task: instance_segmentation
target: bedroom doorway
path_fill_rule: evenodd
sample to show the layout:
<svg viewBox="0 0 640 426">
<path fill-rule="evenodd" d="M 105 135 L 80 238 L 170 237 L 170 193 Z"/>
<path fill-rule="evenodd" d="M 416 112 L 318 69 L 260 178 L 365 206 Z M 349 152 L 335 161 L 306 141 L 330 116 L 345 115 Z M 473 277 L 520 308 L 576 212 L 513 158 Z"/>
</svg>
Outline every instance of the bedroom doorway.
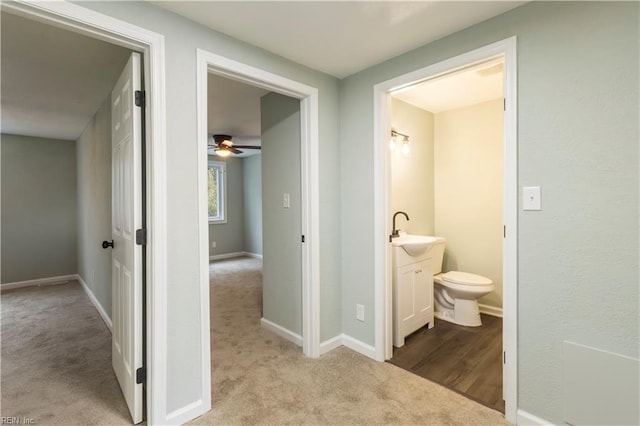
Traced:
<svg viewBox="0 0 640 426">
<path fill-rule="evenodd" d="M 147 135 L 147 148 L 145 156 L 148 167 L 145 177 L 147 202 L 145 220 L 154 237 L 146 247 L 146 255 L 142 261 L 146 268 L 147 279 L 150 284 L 147 288 L 148 309 L 142 320 L 144 328 L 149 336 L 145 358 L 147 365 L 146 377 L 149 381 L 146 390 L 146 405 L 147 420 L 151 423 L 162 423 L 166 413 L 164 405 L 164 390 L 157 387 L 162 381 L 166 374 L 165 360 L 160 357 L 166 340 L 166 310 L 157 308 L 166 288 L 165 264 L 166 248 L 163 242 L 166 235 L 163 205 L 165 187 L 164 142 L 165 138 L 163 101 L 164 95 L 164 48 L 162 36 L 143 29 L 131 24 L 91 11 L 78 5 L 62 3 L 12 3 L 3 4 L 3 11 L 50 25 L 93 38 L 103 40 L 141 53 L 147 92 L 152 95 L 145 107 L 146 122 L 144 129 Z"/>
</svg>

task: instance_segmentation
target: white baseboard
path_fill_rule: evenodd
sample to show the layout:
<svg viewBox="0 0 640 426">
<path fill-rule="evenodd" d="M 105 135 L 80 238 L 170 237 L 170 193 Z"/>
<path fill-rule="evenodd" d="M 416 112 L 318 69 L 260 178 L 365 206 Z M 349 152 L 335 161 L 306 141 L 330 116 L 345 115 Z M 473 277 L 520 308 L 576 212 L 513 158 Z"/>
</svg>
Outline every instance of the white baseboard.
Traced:
<svg viewBox="0 0 640 426">
<path fill-rule="evenodd" d="M 477 305 L 479 306 L 480 313 L 502 318 L 503 316 L 503 309 L 501 308 L 491 306 L 482 304 Z"/>
<path fill-rule="evenodd" d="M 344 334 L 340 334 L 321 343 L 320 346 L 320 355 L 325 354 L 341 346 L 344 346 L 352 350 L 375 360 L 375 348 L 352 337 Z"/>
<path fill-rule="evenodd" d="M 343 346 L 343 336 L 344 335 L 340 334 L 321 343 L 320 346 L 320 355 L 322 355 L 331 351 L 341 346 Z"/>
<path fill-rule="evenodd" d="M 553 425 L 553 423 L 540 418 L 534 415 L 520 409 L 517 409 L 517 417 L 516 424 L 519 426 L 542 426 Z"/>
<path fill-rule="evenodd" d="M 294 343 L 299 346 L 302 346 L 302 338 L 301 336 L 270 321 L 265 319 L 266 318 L 261 318 L 261 323 L 262 327 L 283 338 Z"/>
<path fill-rule="evenodd" d="M 52 277 L 36 279 L 10 283 L 4 283 L 0 285 L 0 290 L 6 290 L 19 288 L 33 286 L 53 285 L 58 284 L 62 284 L 72 280 L 75 280 L 79 277 L 75 274 L 67 275 Z"/>
<path fill-rule="evenodd" d="M 77 275 L 77 280 L 79 281 L 85 292 L 95 307 L 108 329 L 112 334 L 112 322 L 109 316 L 106 312 L 101 304 L 97 299 L 89 287 L 86 283 L 81 276 Z"/>
<path fill-rule="evenodd" d="M 230 253 L 215 255 L 210 256 L 208 260 L 219 260 L 245 256 L 247 254 L 244 252 L 233 252 L 235 253 Z"/>
<path fill-rule="evenodd" d="M 376 354 L 375 347 L 372 346 L 358 340 L 350 336 L 343 334 L 342 337 L 343 345 L 357 352 L 374 360 L 376 360 Z"/>
<path fill-rule="evenodd" d="M 237 252 L 215 255 L 209 256 L 209 260 L 213 261 L 214 260 L 220 260 L 239 257 L 244 257 L 244 256 L 256 258 L 261 259 L 263 258 L 263 255 L 243 251 L 241 252 Z"/>
</svg>

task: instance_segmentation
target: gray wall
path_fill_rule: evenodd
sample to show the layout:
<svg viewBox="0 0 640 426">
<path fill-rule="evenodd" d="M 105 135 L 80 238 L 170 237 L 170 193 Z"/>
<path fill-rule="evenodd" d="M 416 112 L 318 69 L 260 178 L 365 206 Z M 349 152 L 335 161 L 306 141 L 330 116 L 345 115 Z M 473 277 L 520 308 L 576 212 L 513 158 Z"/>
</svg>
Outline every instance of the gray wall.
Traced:
<svg viewBox="0 0 640 426">
<path fill-rule="evenodd" d="M 250 253 L 263 255 L 262 218 L 262 156 L 259 154 L 243 158 L 243 172 L 244 200 L 244 251 Z"/>
<path fill-rule="evenodd" d="M 244 208 L 243 159 L 228 157 L 226 159 L 216 156 L 210 156 L 209 160 L 224 162 L 226 166 L 226 223 L 209 223 L 209 252 L 210 256 L 240 252 L 244 251 Z M 216 241 L 216 248 L 212 247 L 212 241 Z"/>
<path fill-rule="evenodd" d="M 1 283 L 8 283 L 73 274 L 77 273 L 77 231 L 76 226 L 77 210 L 75 142 L 71 141 L 49 139 L 3 134 L 1 141 L 1 238 L 2 254 Z"/>
<path fill-rule="evenodd" d="M 318 88 L 319 92 L 319 134 L 320 146 L 319 159 L 323 177 L 320 183 L 320 224 L 321 334 L 323 338 L 332 337 L 340 333 L 340 155 L 338 135 L 338 79 L 302 66 L 207 28 L 145 2 L 76 2 L 82 6 L 134 24 L 164 35 L 166 63 L 167 197 L 167 277 L 168 281 L 167 306 L 168 343 L 166 356 L 168 365 L 167 400 L 168 412 L 172 412 L 200 399 L 202 372 L 199 367 L 201 342 L 198 252 L 197 162 L 196 107 L 196 49 L 201 48 Z"/>
<path fill-rule="evenodd" d="M 111 319 L 112 309 L 111 260 L 111 249 L 106 250 L 101 247 L 102 240 L 112 240 L 111 221 L 111 111 L 110 96 L 108 96 L 76 142 L 76 151 L 78 186 L 78 273 L 82 278 Z"/>
<path fill-rule="evenodd" d="M 302 283 L 301 260 L 301 180 L 300 157 L 301 153 L 300 120 L 300 100 L 273 93 L 261 97 L 262 174 L 263 210 L 264 231 L 263 238 L 264 249 L 263 258 L 263 318 L 299 335 L 302 333 Z M 283 208 L 283 193 L 290 193 L 290 208 Z"/>
<path fill-rule="evenodd" d="M 340 91 L 342 175 L 342 232 L 344 332 L 372 345 L 375 341 L 372 315 L 363 324 L 355 320 L 353 305 L 362 302 L 370 313 L 374 305 L 373 206 L 373 85 L 388 79 L 515 35 L 518 39 L 518 177 L 520 186 L 542 185 L 542 212 L 520 212 L 518 229 L 519 407 L 553 423 L 563 423 L 562 342 L 568 340 L 638 359 L 639 346 L 639 247 L 638 232 L 639 188 L 638 173 L 639 59 L 638 2 L 533 2 L 344 79 Z"/>
</svg>

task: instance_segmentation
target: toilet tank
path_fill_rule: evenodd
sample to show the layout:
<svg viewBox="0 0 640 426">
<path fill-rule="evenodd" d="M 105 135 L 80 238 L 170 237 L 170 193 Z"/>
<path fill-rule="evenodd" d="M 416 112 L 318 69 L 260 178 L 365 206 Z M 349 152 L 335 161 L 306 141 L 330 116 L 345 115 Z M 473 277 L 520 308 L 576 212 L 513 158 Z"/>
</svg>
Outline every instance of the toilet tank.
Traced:
<svg viewBox="0 0 640 426">
<path fill-rule="evenodd" d="M 442 271 L 443 260 L 446 243 L 446 239 L 441 237 L 437 237 L 437 241 L 433 245 L 431 249 L 431 254 L 433 270 L 434 275 L 441 273 Z"/>
</svg>

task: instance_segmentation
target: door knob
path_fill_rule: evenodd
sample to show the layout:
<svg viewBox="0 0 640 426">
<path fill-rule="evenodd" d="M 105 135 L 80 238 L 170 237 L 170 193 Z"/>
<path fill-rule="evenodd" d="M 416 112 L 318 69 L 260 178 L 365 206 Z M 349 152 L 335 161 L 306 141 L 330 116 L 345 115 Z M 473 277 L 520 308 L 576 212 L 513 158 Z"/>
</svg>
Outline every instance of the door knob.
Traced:
<svg viewBox="0 0 640 426">
<path fill-rule="evenodd" d="M 112 240 L 109 242 L 105 240 L 105 241 L 102 242 L 102 247 L 103 249 L 107 249 L 109 247 L 114 248 L 114 241 Z"/>
</svg>

